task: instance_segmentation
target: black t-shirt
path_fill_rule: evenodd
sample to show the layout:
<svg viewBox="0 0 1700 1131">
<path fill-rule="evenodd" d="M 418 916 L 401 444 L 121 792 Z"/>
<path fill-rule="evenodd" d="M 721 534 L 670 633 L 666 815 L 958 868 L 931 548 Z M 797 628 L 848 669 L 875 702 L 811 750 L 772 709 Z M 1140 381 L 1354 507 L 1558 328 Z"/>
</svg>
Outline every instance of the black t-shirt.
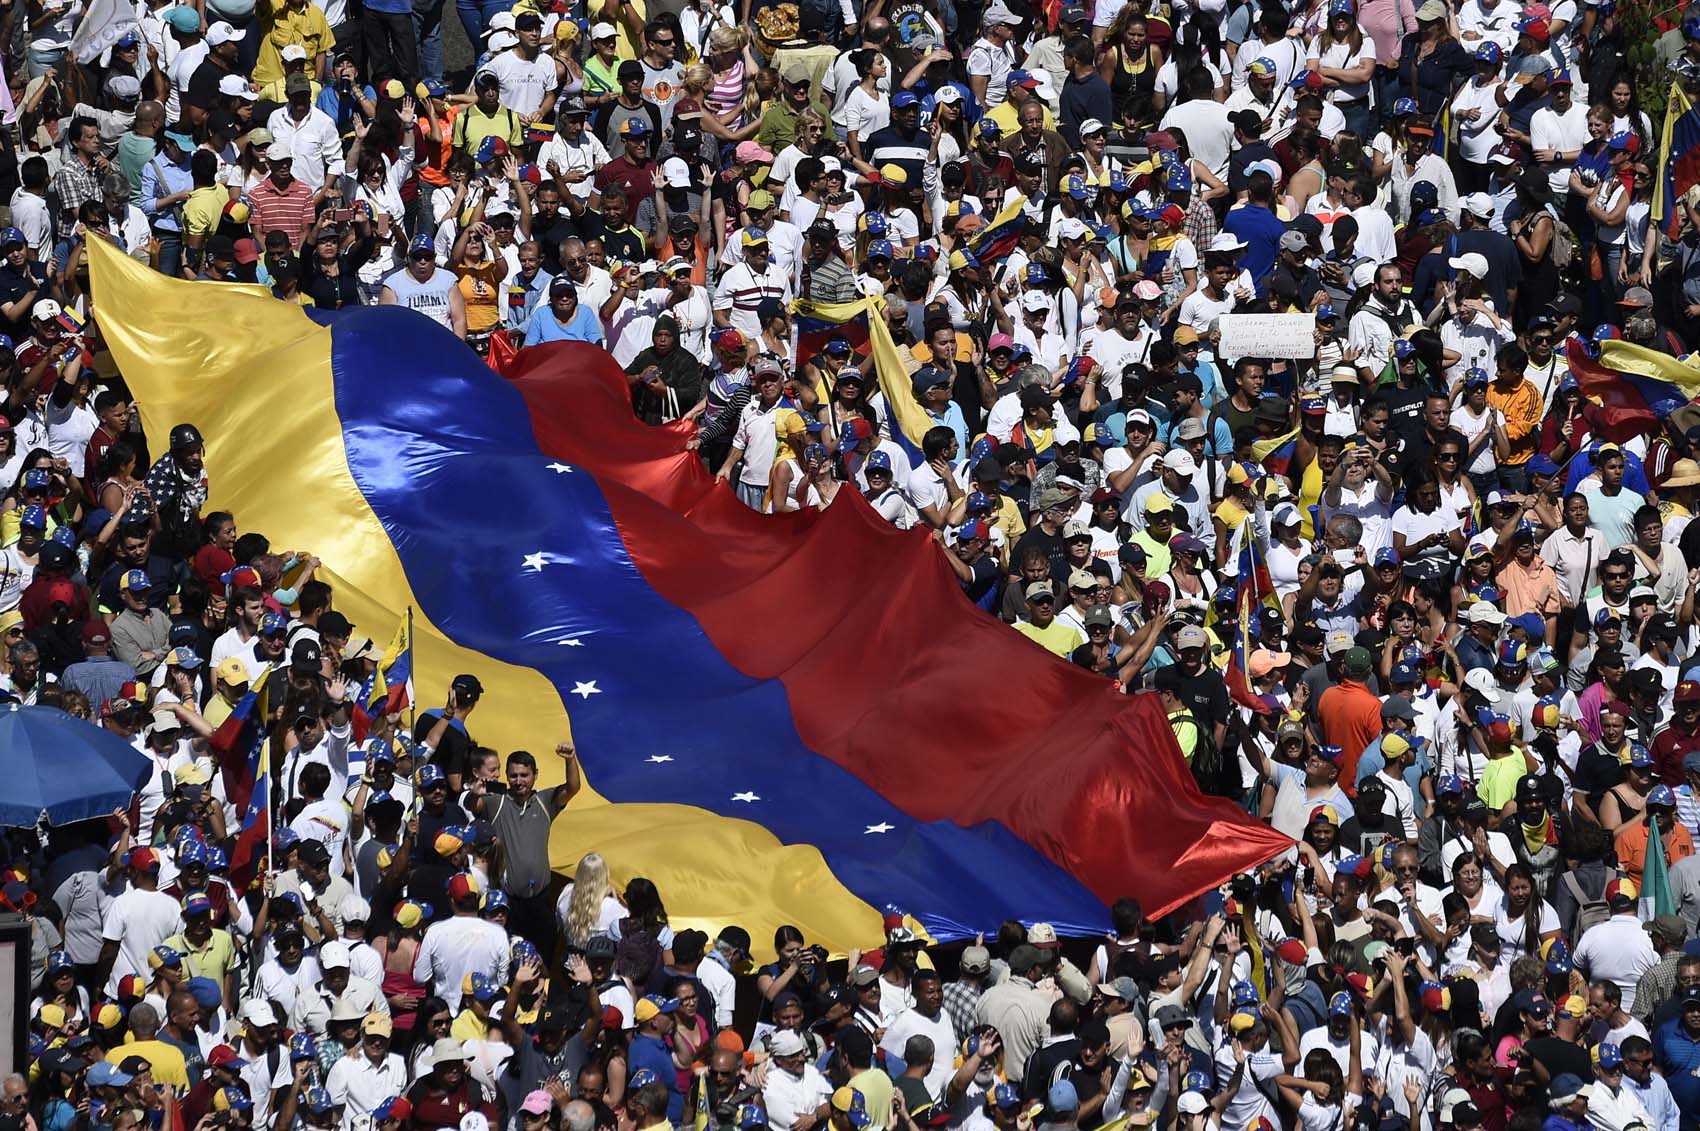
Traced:
<svg viewBox="0 0 1700 1131">
<path fill-rule="evenodd" d="M 27 262 L 21 272 L 8 265 L 0 266 L 0 303 L 9 304 L 16 302 L 32 291 L 40 291 L 46 286 L 46 269 L 44 265 L 36 262 Z M 20 346 L 32 331 L 27 308 L 23 313 L 23 317 L 15 321 L 0 318 L 0 328 Z"/>
<path fill-rule="evenodd" d="M 183 95 L 183 101 L 197 109 L 210 110 L 220 104 L 219 84 L 225 76 L 234 73 L 230 69 L 220 65 L 210 55 L 195 70 Z"/>
<path fill-rule="evenodd" d="M 577 223 L 580 236 L 585 240 L 598 239 L 602 241 L 608 258 L 631 262 L 638 262 L 646 258 L 641 234 L 629 226 L 614 231 L 608 227 L 601 213 L 587 209 L 579 217 Z"/>
<path fill-rule="evenodd" d="M 565 239 L 581 236 L 580 225 L 563 209 L 557 213 L 554 221 L 546 225 L 542 223 L 541 215 L 534 216 L 532 238 L 537 241 L 544 271 L 552 276 L 559 274 L 561 269 L 559 254 L 560 245 Z"/>
<path fill-rule="evenodd" d="M 1039 549 L 1045 553 L 1053 575 L 1066 568 L 1066 551 L 1060 534 L 1050 534 L 1038 525 L 1034 525 L 1017 541 L 1010 559 L 1012 569 L 1018 569 L 1022 558 L 1029 549 Z M 1059 602 L 1063 600 L 1064 594 L 1057 594 Z"/>
<path fill-rule="evenodd" d="M 1207 665 L 1200 674 L 1191 676 L 1182 675 L 1178 696 L 1201 725 L 1227 724 L 1230 711 L 1230 703 L 1224 680 L 1214 668 Z"/>
<path fill-rule="evenodd" d="M 1407 389 L 1401 388 L 1395 383 L 1391 383 L 1377 390 L 1376 395 L 1389 407 L 1389 428 L 1403 438 L 1422 433 L 1422 406 L 1430 390 L 1420 382 Z"/>
<path fill-rule="evenodd" d="M 445 774 L 465 777 L 469 772 L 469 760 L 474 743 L 463 727 L 451 722 L 444 732 L 437 747 L 432 751 L 429 762 L 442 768 Z M 423 742 L 443 713 L 440 709 L 434 709 L 420 714 L 415 725 L 413 737 L 416 742 Z"/>
</svg>

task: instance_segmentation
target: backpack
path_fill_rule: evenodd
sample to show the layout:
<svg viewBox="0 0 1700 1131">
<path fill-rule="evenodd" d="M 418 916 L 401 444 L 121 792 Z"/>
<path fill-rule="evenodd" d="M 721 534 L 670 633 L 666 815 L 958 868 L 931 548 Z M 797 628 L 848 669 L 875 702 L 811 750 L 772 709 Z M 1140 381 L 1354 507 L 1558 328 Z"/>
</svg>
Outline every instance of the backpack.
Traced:
<svg viewBox="0 0 1700 1131">
<path fill-rule="evenodd" d="M 1599 898 L 1591 898 L 1587 897 L 1573 871 L 1566 871 L 1560 876 L 1560 880 L 1569 891 L 1578 906 L 1577 915 L 1572 937 L 1579 939 L 1590 927 L 1608 920 L 1611 916 L 1609 905 L 1603 897 L 1603 889 Z"/>
<path fill-rule="evenodd" d="M 1555 268 L 1562 273 L 1570 268 L 1575 258 L 1576 238 L 1569 226 L 1561 219 L 1552 207 L 1548 206 L 1544 210 L 1553 220 L 1554 230 L 1550 245 L 1550 258 Z"/>
<path fill-rule="evenodd" d="M 651 982 L 661 970 L 662 948 L 659 941 L 659 929 L 641 925 L 634 918 L 628 917 L 620 921 L 621 936 L 617 943 L 613 971 L 630 979 L 633 984 L 641 989 L 649 989 Z"/>
</svg>

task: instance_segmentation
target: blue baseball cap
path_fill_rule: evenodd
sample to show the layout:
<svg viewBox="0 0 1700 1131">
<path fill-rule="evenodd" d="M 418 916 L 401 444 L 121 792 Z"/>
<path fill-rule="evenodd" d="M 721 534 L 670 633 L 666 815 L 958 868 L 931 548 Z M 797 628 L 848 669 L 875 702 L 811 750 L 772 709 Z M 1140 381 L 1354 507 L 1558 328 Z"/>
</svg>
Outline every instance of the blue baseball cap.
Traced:
<svg viewBox="0 0 1700 1131">
<path fill-rule="evenodd" d="M 289 1043 L 289 1053 L 291 1061 L 302 1060 L 315 1060 L 317 1056 L 317 1045 L 311 1034 L 302 1032 L 291 1037 Z"/>
<path fill-rule="evenodd" d="M 892 96 L 890 100 L 891 109 L 902 109 L 917 106 L 920 101 L 913 91 L 902 90 Z"/>
<path fill-rule="evenodd" d="M 45 531 L 47 523 L 47 517 L 45 509 L 38 505 L 30 505 L 21 511 L 19 520 L 20 528 L 25 529 Z"/>
<path fill-rule="evenodd" d="M 1397 684 L 1413 684 L 1422 682 L 1423 676 L 1417 667 L 1409 663 L 1402 662 L 1393 665 L 1390 674 L 1390 682 Z"/>
<path fill-rule="evenodd" d="M 476 1000 L 482 1002 L 489 1002 L 501 995 L 501 986 L 486 974 L 478 973 L 472 973 L 468 977 L 471 996 Z"/>
<path fill-rule="evenodd" d="M 1396 117 L 1415 114 L 1419 111 L 1416 101 L 1409 97 L 1402 97 L 1395 100 L 1392 109 L 1392 115 Z"/>
<path fill-rule="evenodd" d="M 1484 368 L 1478 367 L 1471 367 L 1466 370 L 1464 377 L 1464 383 L 1467 388 L 1486 388 L 1490 382 L 1489 376 Z"/>
<path fill-rule="evenodd" d="M 103 1061 L 97 1061 L 88 1071 L 86 1078 L 88 1085 L 96 1087 L 121 1087 L 126 1086 L 133 1081 L 134 1077 L 121 1071 L 116 1065 Z"/>
<path fill-rule="evenodd" d="M 1551 476 L 1559 472 L 1559 466 L 1543 452 L 1534 456 L 1528 461 L 1527 469 L 1530 474 L 1534 474 Z"/>
<path fill-rule="evenodd" d="M 1006 79 L 1006 89 L 1013 88 L 1019 86 L 1031 89 L 1037 89 L 1038 81 L 1032 73 L 1024 69 L 1017 68 L 1011 70 Z"/>
<path fill-rule="evenodd" d="M 1349 1017 L 1353 1011 L 1353 1005 L 1351 995 L 1344 991 L 1338 991 L 1330 999 L 1328 1005 L 1328 1012 L 1330 1017 Z"/>
<path fill-rule="evenodd" d="M 883 258 L 889 260 L 893 258 L 893 250 L 889 239 L 872 239 L 868 245 L 864 259 Z"/>
<path fill-rule="evenodd" d="M 511 908 L 509 898 L 504 890 L 492 888 L 486 891 L 482 897 L 481 910 L 487 914 L 499 911 L 507 911 Z"/>
<path fill-rule="evenodd" d="M 977 490 L 968 495 L 965 505 L 967 513 L 973 514 L 982 513 L 989 513 L 993 508 L 991 498 L 984 493 Z"/>
<path fill-rule="evenodd" d="M 17 227 L 6 227 L 0 230 L 0 249 L 9 248 L 15 246 L 28 246 L 26 236 Z"/>
<path fill-rule="evenodd" d="M 420 83 L 425 89 L 427 95 L 436 98 L 441 98 L 447 95 L 449 91 L 448 85 L 440 80 L 427 78 Z"/>
<path fill-rule="evenodd" d="M 1462 778 L 1454 773 L 1441 776 L 1437 784 L 1437 793 L 1442 795 L 1451 794 L 1462 794 L 1466 791 Z"/>
<path fill-rule="evenodd" d="M 1317 307 L 1313 314 L 1316 321 L 1336 321 L 1338 318 L 1338 313 L 1332 305 L 1326 303 Z"/>
<path fill-rule="evenodd" d="M 1502 62 L 1503 53 L 1499 43 L 1488 42 L 1479 47 L 1475 53 L 1474 57 L 1477 62 L 1484 62 L 1497 66 Z"/>
<path fill-rule="evenodd" d="M 891 472 L 892 468 L 889 453 L 882 451 L 875 451 L 869 455 L 864 466 L 864 472 L 878 471 Z"/>
<path fill-rule="evenodd" d="M 875 212 L 869 212 L 862 214 L 861 227 L 867 232 L 870 237 L 885 237 L 889 230 L 889 224 L 883 213 Z"/>
<path fill-rule="evenodd" d="M 1233 985 L 1231 993 L 1231 1005 L 1235 1007 L 1258 1004 L 1260 998 L 1256 988 L 1251 982 L 1241 981 Z"/>
<path fill-rule="evenodd" d="M 259 628 L 260 635 L 268 635 L 279 632 L 287 632 L 288 626 L 288 619 L 280 613 L 268 612 L 262 616 Z"/>
<path fill-rule="evenodd" d="M 1047 1105 L 1053 1113 L 1060 1113 L 1077 1111 L 1079 1107 L 1078 1092 L 1073 1083 L 1066 1078 L 1058 1080 L 1050 1086 L 1047 1095 Z"/>
<path fill-rule="evenodd" d="M 757 1105 L 745 1103 L 739 1106 L 736 1113 L 735 1123 L 739 1131 L 750 1131 L 767 1126 L 767 1117 L 764 1109 Z"/>
<path fill-rule="evenodd" d="M 1599 1067 L 1604 1070 L 1612 1070 L 1620 1068 L 1624 1062 L 1619 1044 L 1604 1041 L 1597 1049 Z"/>
<path fill-rule="evenodd" d="M 1020 1104 L 1020 1093 L 1014 1086 L 1006 1082 L 1000 1082 L 994 1086 L 988 1095 L 988 1102 L 993 1106 L 1006 1111 L 1014 1108 Z"/>
<path fill-rule="evenodd" d="M 1193 179 L 1188 169 L 1180 164 L 1170 168 L 1166 180 L 1166 192 L 1191 192 L 1193 185 Z"/>
<path fill-rule="evenodd" d="M 431 251 L 434 257 L 436 250 L 435 242 L 430 235 L 422 233 L 414 237 L 409 243 L 409 255 L 422 251 Z"/>
<path fill-rule="evenodd" d="M 444 772 L 441 767 L 433 763 L 428 763 L 418 769 L 416 776 L 417 785 L 423 790 L 437 784 L 443 784 L 446 780 Z"/>
<path fill-rule="evenodd" d="M 304 1101 L 307 1109 L 317 1114 L 322 1114 L 331 1110 L 334 1105 L 328 1090 L 323 1087 L 313 1087 L 307 1091 Z"/>
<path fill-rule="evenodd" d="M 50 490 L 52 485 L 52 478 L 50 472 L 44 468 L 31 468 L 25 472 L 21 482 L 21 487 L 26 491 L 32 491 Z"/>
<path fill-rule="evenodd" d="M 1675 800 L 1674 793 L 1669 786 L 1661 783 L 1653 788 L 1647 796 L 1646 806 L 1675 807 Z"/>
<path fill-rule="evenodd" d="M 1064 187 L 1067 194 L 1077 201 L 1086 199 L 1088 194 L 1084 178 L 1078 175 L 1072 175 L 1066 178 Z"/>
<path fill-rule="evenodd" d="M 848 339 L 840 335 L 835 335 L 824 344 L 823 352 L 834 357 L 845 357 L 851 353 L 851 346 Z"/>
<path fill-rule="evenodd" d="M 1632 744 L 1627 764 L 1635 768 L 1651 768 L 1654 764 L 1654 760 L 1646 748 L 1639 744 Z"/>
</svg>

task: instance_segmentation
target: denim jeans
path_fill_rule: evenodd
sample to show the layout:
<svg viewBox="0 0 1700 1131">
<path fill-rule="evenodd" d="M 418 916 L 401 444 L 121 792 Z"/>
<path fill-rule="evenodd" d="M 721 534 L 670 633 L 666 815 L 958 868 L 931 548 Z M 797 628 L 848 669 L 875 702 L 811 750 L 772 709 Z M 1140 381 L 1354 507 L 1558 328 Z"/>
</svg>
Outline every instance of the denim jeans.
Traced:
<svg viewBox="0 0 1700 1131">
<path fill-rule="evenodd" d="M 161 228 L 153 228 L 153 234 L 160 242 L 158 262 L 158 269 L 161 273 L 174 277 L 180 276 L 181 272 L 183 252 L 183 243 L 181 233 Z"/>
<path fill-rule="evenodd" d="M 512 5 L 504 0 L 456 0 L 456 12 L 465 31 L 475 55 L 480 55 L 484 48 L 483 33 L 489 22 L 497 13 L 510 10 Z"/>
<path fill-rule="evenodd" d="M 417 44 L 419 77 L 423 80 L 443 81 L 442 18 L 446 0 L 414 0 L 413 19 L 415 38 Z"/>
</svg>

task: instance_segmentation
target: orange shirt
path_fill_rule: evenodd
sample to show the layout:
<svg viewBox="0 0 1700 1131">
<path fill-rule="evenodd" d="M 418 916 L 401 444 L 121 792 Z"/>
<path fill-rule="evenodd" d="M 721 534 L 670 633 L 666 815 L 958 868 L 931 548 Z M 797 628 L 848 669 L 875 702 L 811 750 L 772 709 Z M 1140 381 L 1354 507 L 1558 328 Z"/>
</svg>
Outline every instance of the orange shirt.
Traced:
<svg viewBox="0 0 1700 1131">
<path fill-rule="evenodd" d="M 1503 413 L 1506 436 L 1510 444 L 1510 452 L 1502 462 L 1511 465 L 1520 465 L 1529 461 L 1535 453 L 1538 442 L 1542 415 L 1542 399 L 1539 391 L 1533 383 L 1524 378 L 1517 388 L 1508 393 L 1501 391 L 1497 382 L 1490 384 L 1487 397 L 1489 406 Z"/>
<path fill-rule="evenodd" d="M 1562 602 L 1558 591 L 1556 575 L 1550 565 L 1537 555 L 1530 567 L 1525 567 L 1513 559 L 1494 578 L 1505 597 L 1504 610 L 1509 618 L 1533 611 L 1543 617 L 1557 614 L 1561 608 Z"/>
<path fill-rule="evenodd" d="M 1340 746 L 1343 752 L 1339 783 L 1348 795 L 1356 796 L 1356 765 L 1364 749 L 1382 734 L 1381 701 L 1367 686 L 1344 678 L 1339 684 L 1325 690 L 1317 703 L 1317 716 L 1325 744 Z"/>
<path fill-rule="evenodd" d="M 454 121 L 459 112 L 459 107 L 449 106 L 444 116 L 434 121 L 440 139 L 434 145 L 426 136 L 422 124 L 416 124 L 415 148 L 421 159 L 416 165 L 415 170 L 419 179 L 434 188 L 447 185 L 449 181 L 445 168 L 453 154 L 452 137 Z M 428 105 L 421 108 L 421 123 L 424 115 L 429 113 Z"/>
<path fill-rule="evenodd" d="M 1614 838 L 1619 868 L 1639 886 L 1641 882 L 1648 845 L 1648 829 L 1644 819 L 1638 819 L 1619 830 Z M 1684 826 L 1677 822 L 1672 833 L 1663 837 L 1667 867 L 1695 853 L 1692 837 Z"/>
</svg>

